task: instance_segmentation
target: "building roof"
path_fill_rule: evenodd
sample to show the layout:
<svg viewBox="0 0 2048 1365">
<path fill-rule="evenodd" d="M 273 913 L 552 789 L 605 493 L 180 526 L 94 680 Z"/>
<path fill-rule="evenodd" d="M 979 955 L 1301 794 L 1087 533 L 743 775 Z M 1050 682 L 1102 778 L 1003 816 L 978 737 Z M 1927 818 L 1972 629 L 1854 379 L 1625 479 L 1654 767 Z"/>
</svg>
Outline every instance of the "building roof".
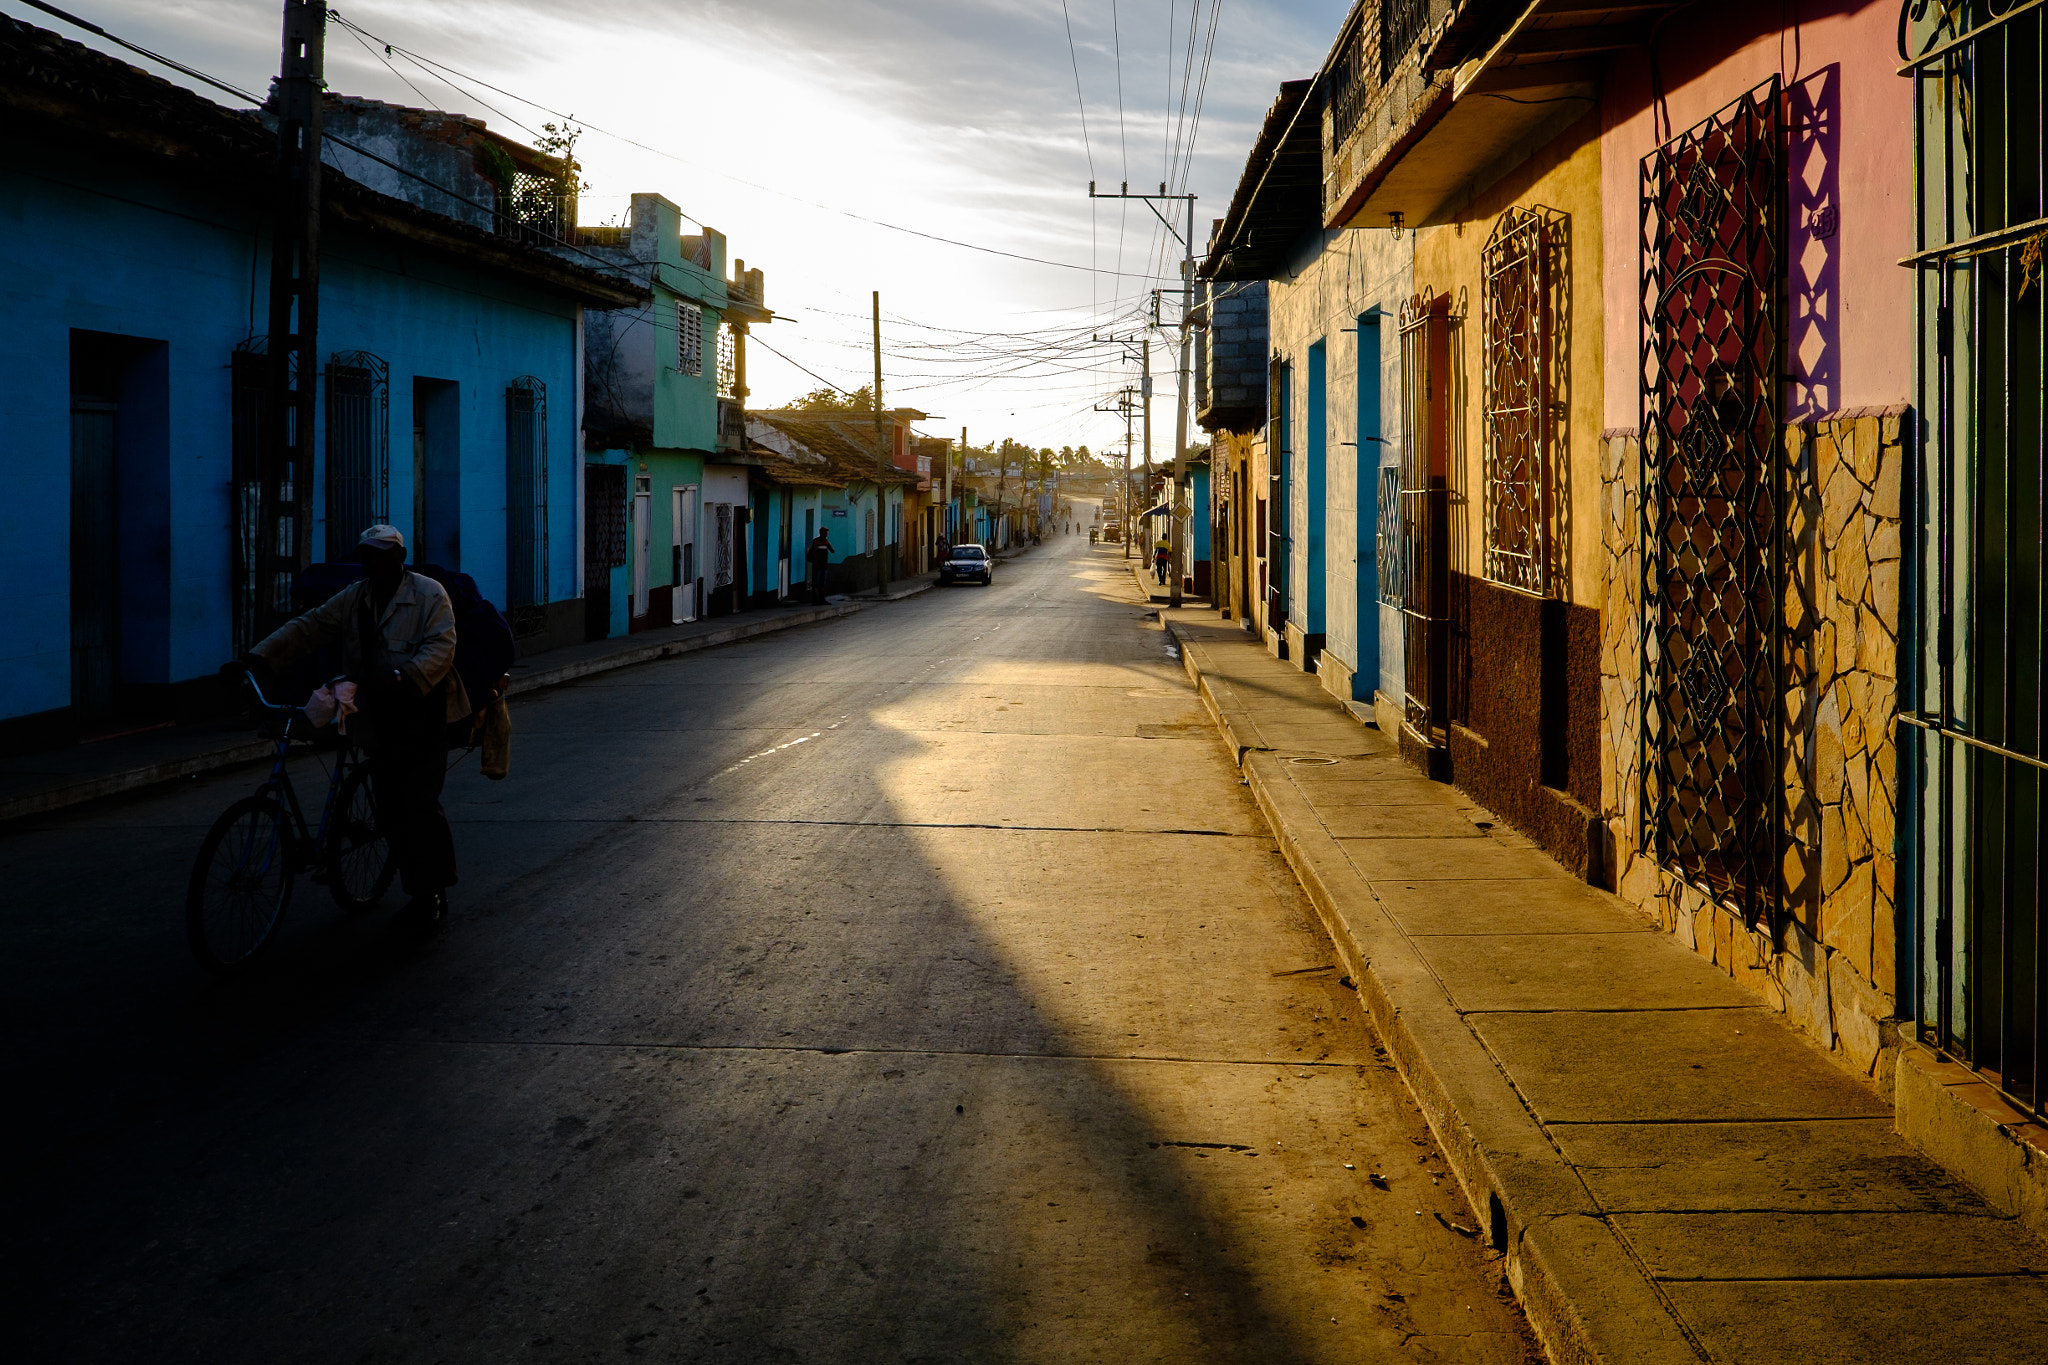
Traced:
<svg viewBox="0 0 2048 1365">
<path fill-rule="evenodd" d="M 878 472 L 883 483 L 915 485 L 926 481 L 918 473 L 889 464 L 879 467 L 872 437 L 873 414 L 845 414 L 776 410 L 748 412 L 749 420 L 760 420 L 821 458 L 827 471 L 835 478 L 848 482 L 877 482 Z"/>
<path fill-rule="evenodd" d="M 1264 120 L 1226 214 L 1212 236 L 1209 253 L 1196 272 L 1204 278 L 1230 280 L 1271 279 L 1301 236 L 1322 226 L 1322 123 L 1320 102 L 1313 98 L 1314 79 L 1284 81 Z"/>
<path fill-rule="evenodd" d="M 138 172 L 222 197 L 244 211 L 268 212 L 277 141 L 257 110 L 232 110 L 152 74 L 32 25 L 0 16 L 0 104 L 16 145 L 25 142 L 130 166 Z M 516 278 L 591 306 L 613 308 L 644 301 L 647 291 L 637 284 L 371 190 L 331 167 L 322 168 L 322 220 L 406 242 L 454 257 L 475 268 Z"/>
<path fill-rule="evenodd" d="M 747 444 L 747 463 L 768 482 L 786 487 L 816 487 L 844 489 L 845 481 L 831 477 L 826 466 L 799 463 L 785 458 L 768 446 L 750 439 Z"/>
</svg>

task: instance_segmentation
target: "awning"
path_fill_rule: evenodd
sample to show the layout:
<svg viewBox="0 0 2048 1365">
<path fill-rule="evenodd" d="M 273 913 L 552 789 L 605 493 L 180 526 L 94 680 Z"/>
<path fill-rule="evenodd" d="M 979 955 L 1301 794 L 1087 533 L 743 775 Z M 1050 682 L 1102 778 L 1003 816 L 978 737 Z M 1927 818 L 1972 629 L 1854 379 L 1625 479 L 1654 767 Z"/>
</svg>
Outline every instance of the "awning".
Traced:
<svg viewBox="0 0 2048 1365">
<path fill-rule="evenodd" d="M 1173 509 L 1167 504 L 1163 503 L 1144 512 L 1142 516 L 1147 517 L 1171 515 Z"/>
</svg>

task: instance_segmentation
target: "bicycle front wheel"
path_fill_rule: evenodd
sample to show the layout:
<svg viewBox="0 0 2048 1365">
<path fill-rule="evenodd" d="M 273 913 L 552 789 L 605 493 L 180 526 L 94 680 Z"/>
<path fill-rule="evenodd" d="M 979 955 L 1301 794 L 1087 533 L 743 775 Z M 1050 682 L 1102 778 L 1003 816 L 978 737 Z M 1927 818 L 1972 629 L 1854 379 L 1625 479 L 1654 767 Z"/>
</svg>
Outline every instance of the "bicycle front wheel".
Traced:
<svg viewBox="0 0 2048 1365">
<path fill-rule="evenodd" d="M 374 906 L 388 890 L 397 869 L 388 834 L 378 816 L 368 770 L 358 765 L 344 780 L 337 795 L 327 837 L 327 885 L 337 906 L 353 914 Z"/>
<path fill-rule="evenodd" d="M 216 821 L 202 843 L 188 887 L 187 934 L 195 959 L 208 970 L 225 976 L 246 968 L 274 939 L 290 900 L 295 879 L 285 814 L 275 799 L 259 794 L 234 803 Z"/>
</svg>

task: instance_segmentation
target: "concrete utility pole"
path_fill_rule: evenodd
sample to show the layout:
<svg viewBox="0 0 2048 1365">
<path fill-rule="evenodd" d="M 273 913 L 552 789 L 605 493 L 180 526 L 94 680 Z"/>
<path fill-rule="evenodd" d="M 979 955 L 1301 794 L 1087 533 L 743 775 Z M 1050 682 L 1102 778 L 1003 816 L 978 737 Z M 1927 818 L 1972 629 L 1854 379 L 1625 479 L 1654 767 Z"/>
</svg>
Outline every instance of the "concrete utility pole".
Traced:
<svg viewBox="0 0 2048 1365">
<path fill-rule="evenodd" d="M 318 0 L 286 0 L 283 9 L 281 68 L 275 97 L 278 122 L 268 320 L 267 408 L 262 414 L 253 572 L 253 614 L 258 638 L 291 615 L 291 578 L 310 564 L 316 407 L 321 185 L 321 124 L 326 6 Z M 363 528 L 344 528 L 351 537 Z"/>
<path fill-rule="evenodd" d="M 1182 578 L 1183 532 L 1179 506 L 1185 476 L 1190 369 L 1189 364 L 1192 312 L 1194 194 L 1169 194 L 1163 181 L 1156 194 L 1128 192 L 1128 181 L 1114 194 L 1098 194 L 1092 181 L 1089 186 L 1089 198 L 1142 200 L 1171 234 L 1183 242 L 1182 283 L 1182 309 L 1178 371 L 1178 407 L 1176 419 L 1175 494 L 1169 511 L 1171 556 L 1173 560 L 1169 604 L 1176 608 L 1182 605 Z M 1185 202 L 1186 229 L 1177 228 L 1156 206 L 1155 201 Z M 1148 492 L 1149 498 L 1149 453 L 1148 449 Z"/>
<path fill-rule="evenodd" d="M 1125 449 L 1118 512 L 1119 519 L 1122 524 L 1123 558 L 1129 559 L 1133 525 L 1132 504 L 1129 495 L 1129 482 L 1132 466 L 1132 389 L 1128 386 L 1118 391 L 1117 402 L 1109 406 L 1095 405 L 1093 411 L 1122 413 L 1126 426 Z"/>
<path fill-rule="evenodd" d="M 1151 409 L 1152 383 L 1149 354 L 1149 337 L 1144 337 L 1141 343 L 1141 389 L 1144 466 L 1145 475 L 1143 497 L 1149 502 L 1153 460 Z M 1147 557 L 1152 553 L 1148 538 Z"/>
<path fill-rule="evenodd" d="M 874 373 L 873 396 L 874 422 L 878 466 L 876 483 L 877 517 L 875 552 L 878 571 L 878 596 L 886 595 L 886 587 L 889 577 L 886 544 L 886 489 L 884 473 L 888 463 L 882 403 L 882 362 L 879 293 L 877 289 L 872 295 Z"/>
</svg>

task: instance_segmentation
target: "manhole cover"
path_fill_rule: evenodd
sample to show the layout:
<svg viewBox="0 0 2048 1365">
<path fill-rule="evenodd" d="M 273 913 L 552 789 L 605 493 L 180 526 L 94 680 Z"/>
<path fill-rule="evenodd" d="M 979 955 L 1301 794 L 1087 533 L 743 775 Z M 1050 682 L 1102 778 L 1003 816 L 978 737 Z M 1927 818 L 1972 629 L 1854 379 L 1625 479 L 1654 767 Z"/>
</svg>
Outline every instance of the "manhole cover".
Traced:
<svg viewBox="0 0 2048 1365">
<path fill-rule="evenodd" d="M 1288 763 L 1296 765 L 1328 766 L 1337 764 L 1339 760 L 1335 758 L 1316 756 L 1300 756 L 1287 759 Z"/>
</svg>

